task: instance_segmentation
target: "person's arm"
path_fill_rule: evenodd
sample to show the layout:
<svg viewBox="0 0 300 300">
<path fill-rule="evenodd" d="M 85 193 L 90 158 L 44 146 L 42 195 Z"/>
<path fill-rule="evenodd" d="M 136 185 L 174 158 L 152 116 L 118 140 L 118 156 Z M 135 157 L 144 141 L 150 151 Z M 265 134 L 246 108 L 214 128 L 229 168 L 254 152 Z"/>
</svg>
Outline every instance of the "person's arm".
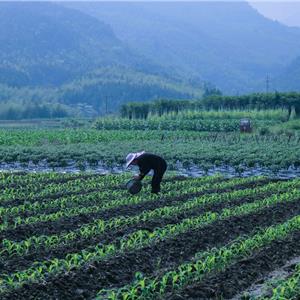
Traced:
<svg viewBox="0 0 300 300">
<path fill-rule="evenodd" d="M 139 167 L 140 172 L 138 176 L 136 176 L 137 181 L 138 180 L 141 180 L 145 177 L 148 172 L 149 174 L 150 169 L 143 167 Z"/>
</svg>

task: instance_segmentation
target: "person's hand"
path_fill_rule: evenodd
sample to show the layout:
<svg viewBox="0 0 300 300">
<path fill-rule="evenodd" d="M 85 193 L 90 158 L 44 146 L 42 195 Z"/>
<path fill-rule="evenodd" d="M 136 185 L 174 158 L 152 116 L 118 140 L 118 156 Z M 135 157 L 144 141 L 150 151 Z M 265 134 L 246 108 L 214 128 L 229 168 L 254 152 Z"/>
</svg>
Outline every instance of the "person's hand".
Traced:
<svg viewBox="0 0 300 300">
<path fill-rule="evenodd" d="M 134 178 L 136 180 L 141 180 L 141 176 L 139 175 L 135 175 Z"/>
</svg>

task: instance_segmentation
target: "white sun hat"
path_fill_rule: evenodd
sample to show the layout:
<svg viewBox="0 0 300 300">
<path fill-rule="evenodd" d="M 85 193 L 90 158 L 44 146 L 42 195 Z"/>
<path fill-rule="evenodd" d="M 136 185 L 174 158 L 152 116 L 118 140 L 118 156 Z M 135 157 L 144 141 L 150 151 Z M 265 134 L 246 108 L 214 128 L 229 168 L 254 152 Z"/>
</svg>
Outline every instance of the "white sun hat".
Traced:
<svg viewBox="0 0 300 300">
<path fill-rule="evenodd" d="M 140 152 L 134 153 L 129 153 L 126 158 L 126 168 L 128 168 L 132 162 L 146 152 L 144 151 Z"/>
</svg>

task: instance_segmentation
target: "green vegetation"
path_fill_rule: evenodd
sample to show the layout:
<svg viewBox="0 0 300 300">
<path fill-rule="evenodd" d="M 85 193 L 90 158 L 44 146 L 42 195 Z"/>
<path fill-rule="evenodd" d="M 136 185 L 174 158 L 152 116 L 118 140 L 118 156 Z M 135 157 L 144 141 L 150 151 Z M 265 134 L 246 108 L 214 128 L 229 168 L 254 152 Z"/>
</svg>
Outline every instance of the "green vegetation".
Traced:
<svg viewBox="0 0 300 300">
<path fill-rule="evenodd" d="M 300 31 L 263 18 L 246 3 L 156 3 L 26 3 L 0 2 L 0 294 L 0 300 L 49 299 L 142 300 L 215 299 L 235 299 L 237 295 L 250 300 L 300 299 L 300 177 L 300 120 L 299 63 Z M 146 175 L 140 194 L 132 195 L 126 190 L 126 184 L 136 170 L 125 170 L 125 158 L 128 153 L 142 150 L 160 155 L 167 161 L 168 168 L 162 182 L 162 193 L 151 194 L 151 177 Z M 252 296 L 249 288 L 256 282 L 265 282 L 266 292 Z M 241 119 L 250 119 L 250 131 L 243 131 Z M 277 270 L 289 271 L 275 281 L 272 275 Z M 217 170 L 231 176 L 214 175 Z M 248 176 L 255 173 L 271 176 Z M 74 174 L 54 173 L 55 170 Z"/>
<path fill-rule="evenodd" d="M 35 87 L 22 87 L 17 89 L 0 84 L 0 119 L 9 119 L 13 120 L 35 118 L 46 118 L 65 117 L 69 116 L 76 117 L 87 117 L 89 118 L 118 112 L 119 106 L 128 101 L 147 101 L 157 99 L 158 97 L 172 99 L 199 99 L 202 95 L 202 89 L 177 80 L 166 79 L 157 75 L 145 74 L 139 71 L 124 69 L 117 67 L 112 67 L 108 68 L 100 68 L 85 76 L 64 84 L 57 88 Z"/>
<path fill-rule="evenodd" d="M 69 7 L 74 7 L 111 25 L 117 36 L 131 47 L 163 66 L 171 67 L 174 73 L 177 69 L 183 75 L 190 77 L 200 77 L 214 84 L 226 93 L 233 94 L 266 90 L 266 74 L 270 75 L 270 90 L 299 91 L 299 60 L 292 63 L 287 70 L 282 70 L 293 60 L 299 56 L 300 41 L 298 28 L 285 26 L 281 23 L 269 19 L 265 17 L 244 1 L 197 1 L 199 2 L 153 3 L 136 3 L 129 5 L 114 2 L 110 3 L 94 2 L 90 3 L 78 2 L 72 3 Z M 282 75 L 277 80 L 278 75 Z"/>
<path fill-rule="evenodd" d="M 288 108 L 240 110 L 211 110 L 207 111 L 194 108 L 180 110 L 180 105 L 185 102 L 160 101 L 153 103 L 153 111 L 149 111 L 146 118 L 142 118 L 131 111 L 131 117 L 102 117 L 93 122 L 91 119 L 59 119 L 46 122 L 36 120 L 19 122 L 21 123 L 2 122 L 0 133 L 0 163 L 20 163 L 25 166 L 30 162 L 36 164 L 41 163 L 47 167 L 66 166 L 70 165 L 84 169 L 89 165 L 95 168 L 105 168 L 124 164 L 124 159 L 129 152 L 144 150 L 162 155 L 166 158 L 170 168 L 174 168 L 179 162 L 186 166 L 196 164 L 205 171 L 214 166 L 230 166 L 240 170 L 249 167 L 264 166 L 274 170 L 300 165 L 299 157 L 300 127 L 294 108 L 289 112 Z M 251 122 L 252 132 L 247 134 L 240 133 L 240 122 L 241 118 L 249 118 Z M 145 105 L 136 104 L 134 109 Z"/>
<path fill-rule="evenodd" d="M 23 119 L 46 118 L 61 118 L 68 117 L 72 112 L 72 108 L 56 103 L 36 103 L 32 102 L 26 103 L 13 103 L 11 101 L 4 103 L 0 103 L 0 120 L 18 120 Z"/>
<path fill-rule="evenodd" d="M 168 175 L 163 183 L 163 195 L 149 194 L 148 179 L 140 195 L 130 196 L 124 189 L 122 184 L 128 180 L 129 175 L 106 175 L 78 174 L 74 175 L 49 173 L 41 174 L 16 174 L 2 173 L 0 177 L 3 188 L 0 194 L 0 216 L 3 221 L 0 232 L 1 241 L 0 248 L 0 299 L 21 299 L 30 295 L 37 298 L 45 298 L 54 292 L 58 297 L 70 299 L 76 295 L 78 283 L 86 298 L 109 299 L 169 299 L 173 294 L 184 295 L 184 289 L 192 285 L 201 284 L 212 274 L 218 276 L 231 267 L 262 253 L 270 254 L 270 250 L 283 251 L 284 247 L 272 247 L 272 243 L 293 241 L 298 242 L 295 235 L 300 234 L 300 190 L 300 180 L 276 181 L 261 177 L 227 179 L 220 176 L 184 179 Z M 299 289 L 291 289 L 298 284 L 297 268 L 294 275 L 283 282 L 272 292 L 276 295 L 299 296 Z M 238 271 L 241 275 L 246 273 L 259 274 L 242 266 Z M 227 292 L 239 292 L 231 283 Z M 64 288 L 55 288 L 56 282 L 63 282 Z M 113 274 L 123 274 L 117 282 Z M 252 281 L 245 279 L 244 285 L 251 285 Z M 146 268 L 152 260 L 155 265 Z M 219 231 L 222 239 L 215 238 Z M 86 275 L 92 279 L 85 281 Z"/>
<path fill-rule="evenodd" d="M 161 101 L 154 103 L 158 105 L 149 116 L 144 118 L 139 113 L 134 110 L 135 108 L 139 109 L 140 105 L 135 105 L 128 118 L 119 118 L 115 117 L 107 118 L 101 118 L 96 121 L 94 125 L 95 129 L 112 129 L 151 130 L 159 129 L 162 130 L 184 130 L 202 132 L 226 132 L 239 131 L 240 127 L 240 119 L 245 118 L 250 118 L 252 121 L 252 125 L 257 132 L 262 128 L 284 124 L 289 118 L 288 111 L 286 110 L 238 110 L 232 110 L 218 111 L 214 110 L 208 111 L 186 110 L 175 112 L 174 107 L 168 108 L 162 108 L 163 103 L 169 103 L 172 101 Z"/>
<path fill-rule="evenodd" d="M 265 247 L 274 240 L 283 238 L 287 236 L 292 232 L 300 229 L 300 218 L 298 216 L 285 223 L 274 227 L 270 227 L 265 230 L 247 238 L 234 240 L 231 245 L 211 250 L 211 251 L 196 253 L 194 257 L 194 261 L 180 265 L 176 270 L 170 271 L 157 278 L 142 278 L 132 285 L 126 286 L 115 291 L 106 290 L 100 291 L 97 299 L 129 299 L 131 300 L 140 298 L 153 299 L 164 296 L 168 290 L 177 290 L 184 286 L 203 279 L 208 274 L 213 271 L 220 272 L 236 260 L 246 258 L 253 252 Z M 293 295 L 297 295 L 297 291 L 293 291 Z"/>
<path fill-rule="evenodd" d="M 277 286 L 273 288 L 272 295 L 268 297 L 262 297 L 258 300 L 264 300 L 271 299 L 269 300 L 284 299 L 296 299 L 295 297 L 299 296 L 300 294 L 300 264 L 298 264 L 295 268 L 295 269 L 291 276 L 288 279 L 280 281 Z"/>
<path fill-rule="evenodd" d="M 224 164 L 240 168 L 247 167 L 253 167 L 257 165 L 269 167 L 273 169 L 287 168 L 291 165 L 300 166 L 299 154 L 300 148 L 299 133 L 287 131 L 280 134 L 272 133 L 262 135 L 258 134 L 223 133 L 217 132 L 201 132 L 186 130 L 179 131 L 157 130 L 131 130 L 125 130 L 57 129 L 48 129 L 44 130 L 34 129 L 25 130 L 21 129 L 0 130 L 0 161 L 8 163 L 17 161 L 26 164 L 30 161 L 37 163 L 43 160 L 47 160 L 50 166 L 65 166 L 71 161 L 84 168 L 85 162 L 95 165 L 100 162 L 107 166 L 119 164 L 124 164 L 124 159 L 129 152 L 145 150 L 149 152 L 157 153 L 165 157 L 170 167 L 175 167 L 177 160 L 186 165 L 194 163 L 205 169 L 215 165 L 219 166 Z M 128 127 L 136 124 L 128 122 Z M 105 124 L 110 125 L 109 120 Z"/>
<path fill-rule="evenodd" d="M 211 109 L 218 109 L 222 107 L 224 109 L 252 109 L 256 108 L 259 109 L 278 108 L 282 108 L 289 109 L 289 115 L 294 107 L 297 116 L 299 116 L 300 112 L 300 100 L 299 93 L 292 92 L 288 93 L 282 93 L 274 92 L 276 93 L 260 94 L 254 94 L 238 96 L 233 97 L 227 96 L 216 96 L 208 97 L 202 101 L 205 107 Z"/>
<path fill-rule="evenodd" d="M 162 100 L 149 103 L 130 103 L 122 105 L 120 111 L 122 117 L 142 119 L 146 119 L 153 114 L 161 116 L 171 112 L 178 113 L 179 111 L 194 110 L 201 111 L 194 115 L 194 119 L 203 119 L 228 118 L 232 119 L 244 117 L 250 117 L 254 119 L 274 119 L 283 121 L 287 121 L 290 117 L 293 109 L 297 117 L 300 115 L 300 93 L 268 93 L 266 94 L 260 93 L 236 96 L 209 95 L 198 101 Z M 206 112 L 210 110 L 213 112 Z"/>
</svg>

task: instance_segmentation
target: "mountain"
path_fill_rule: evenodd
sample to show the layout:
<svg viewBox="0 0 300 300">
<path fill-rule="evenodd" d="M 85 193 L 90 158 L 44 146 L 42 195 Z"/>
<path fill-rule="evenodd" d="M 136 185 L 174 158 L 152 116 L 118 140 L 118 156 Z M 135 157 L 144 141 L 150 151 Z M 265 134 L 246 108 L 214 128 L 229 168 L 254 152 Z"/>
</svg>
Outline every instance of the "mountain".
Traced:
<svg viewBox="0 0 300 300">
<path fill-rule="evenodd" d="M 69 105 L 82 102 L 90 104 L 100 113 L 104 113 L 106 109 L 105 105 L 105 101 L 109 101 L 109 110 L 115 110 L 115 108 L 128 101 L 133 101 L 135 102 L 161 98 L 180 99 L 200 98 L 202 95 L 202 90 L 180 81 L 170 80 L 157 75 L 146 74 L 138 71 L 134 71 L 130 68 L 110 67 L 98 69 L 71 83 L 61 86 L 55 96 L 61 102 Z"/>
<path fill-rule="evenodd" d="M 69 107 L 70 111 L 74 111 L 74 108 L 87 107 L 89 111 L 94 110 L 93 114 L 105 114 L 107 111 L 112 112 L 116 111 L 120 105 L 129 101 L 146 101 L 160 98 L 177 99 L 183 99 L 200 98 L 202 95 L 202 90 L 188 85 L 179 81 L 165 79 L 160 76 L 147 74 L 129 68 L 112 66 L 97 69 L 88 73 L 83 76 L 54 88 L 44 87 L 25 87 L 15 88 L 0 84 L 0 119 L 1 117 L 1 110 L 23 106 L 35 106 L 38 104 L 47 104 L 56 107 L 57 102 Z M 89 117 L 91 112 L 88 112 Z"/>
<path fill-rule="evenodd" d="M 106 112 L 107 100 L 110 110 L 117 110 L 118 106 L 127 101 L 142 101 L 163 98 L 183 99 L 200 98 L 203 93 L 204 82 L 221 89 L 225 94 L 232 94 L 264 91 L 266 84 L 265 80 L 267 73 L 271 79 L 271 87 L 277 90 L 300 89 L 297 83 L 300 52 L 300 28 L 289 27 L 265 17 L 245 1 L 239 2 L 54 2 L 27 2 L 0 2 L 0 100 L 8 112 L 13 101 L 15 106 L 21 107 L 24 101 L 30 106 L 31 102 L 54 103 L 58 102 L 69 106 L 92 106 L 94 111 L 101 113 Z"/>
<path fill-rule="evenodd" d="M 266 18 L 245 1 L 239 2 L 204 2 L 199 2 L 83 2 L 65 3 L 65 5 L 78 9 L 111 25 L 117 37 L 130 47 L 159 64 L 187 76 L 197 77 L 215 84 L 225 92 L 231 94 L 250 92 L 264 89 L 263 79 L 269 74 L 278 74 L 296 57 L 300 54 L 300 29 L 292 28 Z"/>
<path fill-rule="evenodd" d="M 300 56 L 294 60 L 277 76 L 271 82 L 273 86 L 276 90 L 285 91 L 299 91 L 300 87 Z"/>
<path fill-rule="evenodd" d="M 131 67 L 132 69 L 152 74 L 158 74 L 167 75 L 167 70 L 131 50 L 127 45 L 117 38 L 110 26 L 99 20 L 77 10 L 65 7 L 61 5 L 49 2 L 0 2 L 0 82 L 10 85 L 23 86 L 56 86 L 83 75 L 100 67 L 115 66 Z M 177 77 L 169 74 L 172 78 Z"/>
<path fill-rule="evenodd" d="M 109 24 L 78 10 L 63 6 L 57 3 L 45 2 L 0 2 L 0 101 L 4 102 L 41 101 L 66 103 L 71 106 L 80 103 L 91 105 L 98 111 L 105 97 L 109 97 L 111 110 L 117 109 L 117 104 L 126 101 L 151 100 L 162 97 L 171 98 L 189 98 L 201 95 L 201 83 L 197 81 L 191 84 L 175 73 L 134 51 L 125 43 L 118 38 Z"/>
<path fill-rule="evenodd" d="M 50 3 L 32 2 L 0 2 L 0 81 L 7 84 L 20 86 L 29 85 L 37 86 L 42 85 L 56 85 L 69 80 L 100 65 L 108 65 L 114 63 L 126 63 L 134 57 L 125 46 L 118 40 L 109 26 L 81 12 Z"/>
</svg>

